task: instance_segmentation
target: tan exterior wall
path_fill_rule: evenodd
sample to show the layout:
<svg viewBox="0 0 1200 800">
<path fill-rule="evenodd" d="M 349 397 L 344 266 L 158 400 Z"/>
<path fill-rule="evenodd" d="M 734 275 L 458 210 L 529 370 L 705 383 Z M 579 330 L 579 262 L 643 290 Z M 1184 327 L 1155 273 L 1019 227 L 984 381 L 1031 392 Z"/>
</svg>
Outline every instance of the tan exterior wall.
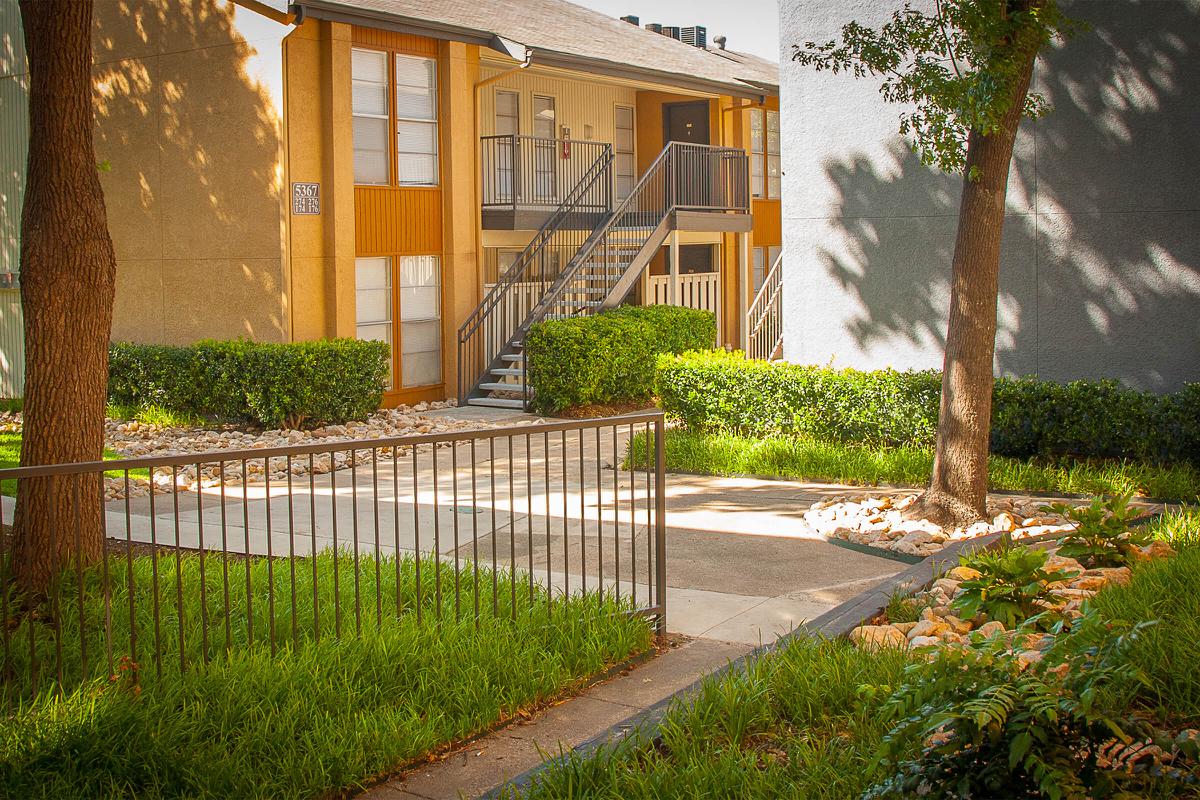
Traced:
<svg viewBox="0 0 1200 800">
<path fill-rule="evenodd" d="M 227 1 L 203 0 L 183 4 L 166 0 L 96 0 L 93 43 L 96 111 L 95 157 L 107 167 L 101 174 L 117 261 L 113 338 L 181 344 L 210 337 L 280 341 L 288 339 L 289 287 L 285 267 L 281 166 L 283 157 L 281 41 L 291 28 Z"/>
</svg>

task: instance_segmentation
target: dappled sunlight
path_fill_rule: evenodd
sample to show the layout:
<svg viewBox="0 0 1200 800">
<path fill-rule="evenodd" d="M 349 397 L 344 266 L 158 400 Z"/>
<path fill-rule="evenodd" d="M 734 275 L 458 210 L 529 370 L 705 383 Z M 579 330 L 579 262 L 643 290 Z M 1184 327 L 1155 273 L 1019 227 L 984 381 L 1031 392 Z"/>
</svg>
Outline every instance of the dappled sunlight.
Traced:
<svg viewBox="0 0 1200 800">
<path fill-rule="evenodd" d="M 1002 250 L 996 364 L 1000 373 L 1066 379 L 1120 375 L 1139 388 L 1170 391 L 1194 371 L 1200 328 L 1200 246 L 1195 237 L 1195 164 L 1200 163 L 1200 113 L 1191 90 L 1200 77 L 1200 8 L 1184 3 L 1157 3 L 1154 15 L 1129 15 L 1123 3 L 1094 3 L 1078 9 L 1093 27 L 1041 58 L 1034 86 L 1054 107 L 1043 120 L 1023 124 L 1010 184 Z M 838 192 L 829 244 L 820 254 L 825 269 L 852 301 L 841 323 L 863 350 L 907 342 L 925 348 L 943 348 L 948 304 L 950 266 L 957 218 L 960 178 L 930 172 L 898 138 L 879 164 L 860 154 L 826 164 L 826 174 Z"/>
</svg>

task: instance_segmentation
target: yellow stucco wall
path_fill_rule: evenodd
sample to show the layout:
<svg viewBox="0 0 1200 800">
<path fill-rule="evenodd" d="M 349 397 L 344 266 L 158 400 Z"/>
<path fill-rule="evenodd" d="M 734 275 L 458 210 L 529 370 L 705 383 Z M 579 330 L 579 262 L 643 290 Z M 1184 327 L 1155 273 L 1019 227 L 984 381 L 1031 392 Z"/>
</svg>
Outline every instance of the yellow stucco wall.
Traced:
<svg viewBox="0 0 1200 800">
<path fill-rule="evenodd" d="M 282 202 L 282 40 L 291 28 L 224 0 L 96 0 L 93 43 L 96 111 L 95 157 L 107 166 L 101 175 L 118 265 L 113 338 L 184 344 L 205 337 L 246 337 L 271 341 L 287 340 L 290 289 L 285 268 L 285 221 Z"/>
</svg>

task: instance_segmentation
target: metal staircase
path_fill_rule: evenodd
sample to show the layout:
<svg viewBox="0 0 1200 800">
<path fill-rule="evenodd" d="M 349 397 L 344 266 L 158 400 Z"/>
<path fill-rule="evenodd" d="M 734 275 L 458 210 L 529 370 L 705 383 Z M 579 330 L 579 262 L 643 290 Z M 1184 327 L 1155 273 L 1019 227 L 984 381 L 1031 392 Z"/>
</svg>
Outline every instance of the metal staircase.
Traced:
<svg viewBox="0 0 1200 800">
<path fill-rule="evenodd" d="M 774 360 L 782 358 L 783 337 L 782 324 L 783 252 L 781 252 L 765 277 L 762 285 L 751 304 L 746 315 L 747 344 L 746 357 L 751 359 Z"/>
<path fill-rule="evenodd" d="M 595 208 L 596 193 L 611 191 L 613 154 L 608 148 L 594 163 L 458 331 L 458 387 L 460 404 L 527 409 L 532 398 L 524 349 L 524 337 L 532 325 L 543 320 L 592 315 L 622 303 L 672 229 L 674 213 L 680 210 L 711 212 L 748 211 L 747 157 L 743 150 L 673 142 L 666 146 L 629 194 L 592 229 L 580 229 L 581 208 Z"/>
</svg>

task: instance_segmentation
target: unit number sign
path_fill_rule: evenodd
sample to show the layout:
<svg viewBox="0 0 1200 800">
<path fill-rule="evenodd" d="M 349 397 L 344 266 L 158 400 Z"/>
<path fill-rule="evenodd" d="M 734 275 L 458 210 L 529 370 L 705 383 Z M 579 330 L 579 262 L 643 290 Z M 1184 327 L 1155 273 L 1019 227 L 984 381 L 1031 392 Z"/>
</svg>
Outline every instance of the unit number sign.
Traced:
<svg viewBox="0 0 1200 800">
<path fill-rule="evenodd" d="M 315 182 L 292 182 L 292 215 L 320 215 L 320 184 Z"/>
</svg>

